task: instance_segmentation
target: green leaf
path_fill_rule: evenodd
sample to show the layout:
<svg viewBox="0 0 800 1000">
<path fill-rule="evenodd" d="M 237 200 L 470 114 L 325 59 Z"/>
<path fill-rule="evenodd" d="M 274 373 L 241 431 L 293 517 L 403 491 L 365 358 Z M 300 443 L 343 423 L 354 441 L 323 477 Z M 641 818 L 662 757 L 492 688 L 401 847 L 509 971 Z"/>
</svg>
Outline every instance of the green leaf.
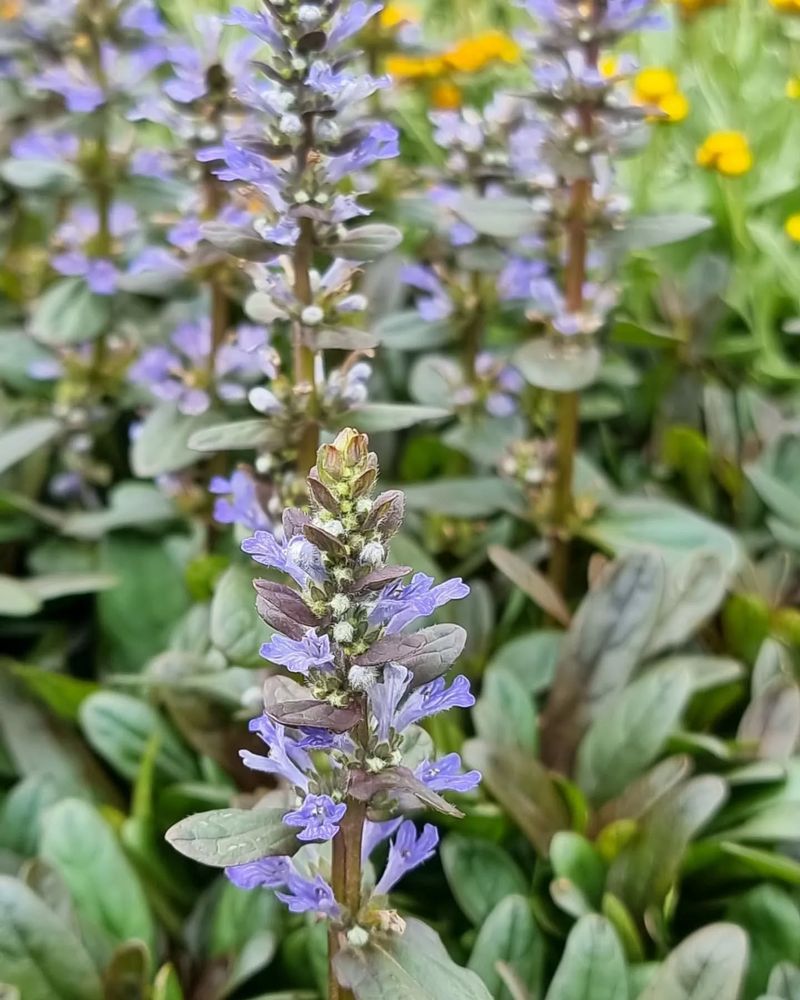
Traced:
<svg viewBox="0 0 800 1000">
<path fill-rule="evenodd" d="M 249 568 L 238 563 L 230 566 L 217 581 L 211 606 L 211 640 L 214 646 L 222 652 L 230 663 L 248 667 L 262 666 L 264 661 L 259 654 L 260 645 L 270 638 L 271 631 L 257 613 L 253 583 L 253 574 Z"/>
<path fill-rule="evenodd" d="M 283 825 L 282 819 L 285 809 L 275 808 L 258 808 L 253 810 L 224 809 L 195 814 L 182 819 L 167 831 L 166 840 L 180 853 L 196 861 L 215 867 L 222 867 L 250 862 L 268 856 L 294 854 L 300 846 L 294 830 Z"/>
<path fill-rule="evenodd" d="M 741 560 L 741 546 L 728 530 L 684 507 L 659 498 L 626 496 L 615 498 L 607 503 L 595 519 L 587 523 L 581 530 L 581 534 L 605 548 L 619 555 L 643 549 L 658 550 L 665 558 L 682 557 L 708 552 L 718 555 L 725 574 L 734 571 Z"/>
<path fill-rule="evenodd" d="M 470 838 L 457 834 L 448 834 L 441 846 L 441 860 L 451 890 L 463 912 L 477 925 L 481 925 L 496 904 L 506 896 L 516 893 L 524 895 L 528 888 L 525 876 L 517 864 L 503 848 L 492 842 Z"/>
<path fill-rule="evenodd" d="M 549 687 L 554 675 L 564 637 L 563 631 L 542 629 L 530 632 L 519 636 L 502 645 L 493 655 L 486 667 L 486 674 L 496 670 L 506 670 L 513 674 L 530 695 L 534 695 Z"/>
<path fill-rule="evenodd" d="M 233 450 L 269 450 L 285 443 L 285 435 L 274 428 L 266 419 L 249 419 L 213 425 L 196 431 L 188 438 L 188 448 L 198 452 L 211 452 Z"/>
<path fill-rule="evenodd" d="M 579 888 L 589 903 L 596 908 L 600 906 L 606 877 L 606 865 L 592 844 L 581 835 L 572 831 L 560 831 L 553 837 L 550 847 L 550 862 L 557 877 L 567 879 Z"/>
<path fill-rule="evenodd" d="M 390 314 L 381 319 L 373 328 L 374 336 L 385 348 L 402 351 L 428 350 L 445 345 L 454 339 L 455 331 L 445 323 L 431 323 L 422 319 L 416 309 Z"/>
<path fill-rule="evenodd" d="M 182 414 L 174 403 L 162 402 L 150 412 L 142 423 L 131 447 L 131 466 L 135 475 L 147 479 L 186 468 L 198 462 L 198 452 L 189 447 L 189 440 L 194 434 L 219 421 L 219 415 L 210 410 L 198 416 L 189 416 Z"/>
<path fill-rule="evenodd" d="M 69 163 L 63 161 L 25 157 L 27 158 L 9 158 L 0 162 L 0 176 L 7 184 L 25 191 L 47 191 L 51 193 L 64 193 L 74 188 L 80 180 L 79 172 Z"/>
<path fill-rule="evenodd" d="M 484 235 L 502 239 L 512 239 L 532 230 L 535 225 L 535 216 L 530 204 L 526 199 L 515 197 L 485 198 L 467 195 L 462 195 L 453 207 L 454 212 L 476 231 Z"/>
<path fill-rule="evenodd" d="M 191 781 L 198 777 L 195 759 L 156 710 L 138 698 L 106 689 L 93 694 L 82 704 L 80 711 L 80 723 L 87 740 L 94 750 L 122 775 L 132 781 L 136 778 L 143 761 L 149 741 L 155 733 L 159 737 L 157 769 L 161 776 L 172 781 Z"/>
<path fill-rule="evenodd" d="M 81 704 L 100 687 L 96 682 L 86 680 L 67 674 L 21 664 L 9 664 L 10 672 L 21 681 L 28 690 L 35 695 L 57 715 L 70 721 L 75 721 Z"/>
<path fill-rule="evenodd" d="M 3 430 L 0 434 L 0 473 L 2 473 L 38 449 L 54 439 L 61 432 L 61 424 L 53 418 L 44 417 L 30 420 L 26 422 Z"/>
<path fill-rule="evenodd" d="M 683 669 L 663 668 L 650 671 L 627 688 L 613 702 L 600 710 L 579 747 L 577 759 L 577 782 L 593 802 L 604 802 L 623 790 L 627 784 L 652 764 L 663 750 L 669 736 L 680 720 L 691 693 L 691 679 Z"/>
<path fill-rule="evenodd" d="M 503 669 L 486 671 L 481 692 L 472 714 L 477 735 L 485 740 L 535 751 L 538 744 L 538 731 L 536 715 L 533 703 L 525 689 L 512 673 Z"/>
<path fill-rule="evenodd" d="M 478 976 L 473 972 L 459 967 L 451 960 L 435 931 L 416 919 L 407 919 L 403 934 L 375 936 L 366 947 L 358 949 L 347 946 L 334 959 L 334 970 L 340 985 L 351 990 L 357 1000 L 492 1000 L 489 993 Z"/>
<path fill-rule="evenodd" d="M 748 958 L 748 939 L 739 927 L 728 923 L 715 923 L 707 926 L 689 936 L 672 952 L 656 972 L 639 1000 L 738 1000 Z"/>
<path fill-rule="evenodd" d="M 542 973 L 544 954 L 544 945 L 528 900 L 521 895 L 509 895 L 499 901 L 487 916 L 481 927 L 472 950 L 467 967 L 479 975 L 495 1000 L 515 1000 L 504 985 L 497 968 L 499 961 L 508 966 L 519 980 L 533 995 L 537 995 Z"/>
<path fill-rule="evenodd" d="M 184 1000 L 183 992 L 181 988 L 180 981 L 173 965 L 168 963 L 160 968 L 153 984 L 152 1000 Z"/>
<path fill-rule="evenodd" d="M 71 345 L 92 340 L 104 332 L 110 322 L 113 297 L 94 295 L 82 278 L 66 278 L 50 286 L 40 298 L 34 309 L 31 321 L 31 331 L 37 340 L 53 346 Z"/>
<path fill-rule="evenodd" d="M 408 403 L 370 403 L 349 410 L 336 420 L 339 427 L 353 426 L 364 432 L 377 433 L 405 429 L 426 421 L 437 420 L 450 416 L 450 411 L 441 407 L 424 406 Z"/>
<path fill-rule="evenodd" d="M 17 617 L 27 617 L 37 613 L 41 607 L 41 600 L 20 580 L 10 576 L 0 575 L 0 616 Z"/>
<path fill-rule="evenodd" d="M 45 809 L 52 805 L 62 796 L 63 792 L 57 780 L 47 775 L 30 775 L 14 785 L 5 797 L 0 808 L 0 847 L 26 858 L 33 856 L 36 852 L 40 831 L 41 816 Z"/>
<path fill-rule="evenodd" d="M 23 1000 L 101 1000 L 103 992 L 99 978 L 90 958 L 70 927 L 59 919 L 32 891 L 16 879 L 0 875 L 0 977 L 19 988 Z"/>
<path fill-rule="evenodd" d="M 164 544 L 163 539 L 152 539 L 130 534 L 114 534 L 104 539 L 101 551 L 101 561 L 104 568 L 118 577 L 120 583 L 114 589 L 101 594 L 98 602 L 99 616 L 104 638 L 110 647 L 107 664 L 111 669 L 137 673 L 143 669 L 148 660 L 166 649 L 171 629 L 189 605 L 183 571 Z"/>
<path fill-rule="evenodd" d="M 601 351 L 593 344 L 580 345 L 562 342 L 553 338 L 545 337 L 529 340 L 513 354 L 512 360 L 528 383 L 536 387 L 560 393 L 574 392 L 586 388 L 595 381 L 599 373 L 602 359 Z"/>
<path fill-rule="evenodd" d="M 78 799 L 65 799 L 48 809 L 43 819 L 40 855 L 57 869 L 68 886 L 79 915 L 90 927 L 103 931 L 112 946 L 124 943 L 132 938 L 141 939 L 155 954 L 155 927 L 142 886 L 111 829 L 92 806 Z"/>
<path fill-rule="evenodd" d="M 781 854 L 725 841 L 719 844 L 720 851 L 725 855 L 734 859 L 749 872 L 765 879 L 771 879 L 784 882 L 788 885 L 800 886 L 800 862 Z"/>
<path fill-rule="evenodd" d="M 780 962 L 772 971 L 769 977 L 767 990 L 770 995 L 783 1000 L 800 1000 L 800 967 L 790 962 Z"/>
<path fill-rule="evenodd" d="M 161 524 L 174 518 L 177 512 L 172 501 L 152 484 L 125 480 L 113 487 L 109 495 L 109 506 L 103 511 L 78 511 L 67 515 L 61 527 L 64 534 L 80 539 L 95 540 L 112 531 L 128 527 L 147 528 Z"/>
<path fill-rule="evenodd" d="M 327 248 L 336 256 L 348 260 L 360 262 L 372 261 L 389 253 L 398 247 L 402 241 L 402 233 L 395 227 L 379 223 L 368 223 L 350 229 Z"/>
<path fill-rule="evenodd" d="M 147 948 L 142 941 L 133 941 L 127 942 L 117 948 L 104 972 L 104 1000 L 125 1000 L 148 996 L 150 977 L 150 956 Z"/>
<path fill-rule="evenodd" d="M 797 961 L 800 938 L 800 911 L 796 902 L 789 893 L 773 885 L 763 884 L 736 898 L 729 908 L 727 918 L 747 931 L 751 946 L 751 956 L 746 978 L 745 993 L 746 997 L 753 997 L 766 988 L 771 970 L 780 961 Z"/>
<path fill-rule="evenodd" d="M 491 545 L 488 549 L 489 558 L 499 570 L 528 596 L 553 619 L 560 624 L 568 627 L 570 620 L 570 612 L 561 594 L 555 589 L 550 581 L 533 566 L 501 545 Z"/>
<path fill-rule="evenodd" d="M 625 228 L 610 238 L 613 249 L 622 251 L 639 250 L 670 244 L 686 240 L 706 231 L 714 225 L 713 220 L 707 216 L 684 214 L 671 214 L 669 215 L 635 216 L 626 221 Z"/>
<path fill-rule="evenodd" d="M 455 517 L 472 518 L 488 517 L 502 510 L 515 509 L 520 498 L 511 485 L 496 477 L 445 479 L 403 487 L 408 509 L 439 513 Z"/>
<path fill-rule="evenodd" d="M 569 934 L 563 955 L 546 995 L 546 1000 L 627 1000 L 629 995 L 625 962 L 621 946 L 611 924 L 604 918 L 598 915 L 590 914 L 580 919 Z"/>
</svg>

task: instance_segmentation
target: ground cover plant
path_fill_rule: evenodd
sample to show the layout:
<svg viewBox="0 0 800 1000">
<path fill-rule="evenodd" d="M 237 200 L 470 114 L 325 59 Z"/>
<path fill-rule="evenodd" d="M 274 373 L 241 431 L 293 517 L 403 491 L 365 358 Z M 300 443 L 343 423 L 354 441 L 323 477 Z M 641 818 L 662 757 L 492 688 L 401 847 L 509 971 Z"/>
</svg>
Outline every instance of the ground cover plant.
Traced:
<svg viewBox="0 0 800 1000">
<path fill-rule="evenodd" d="M 372 2 L 368 0 L 0 0 L 0 996 L 12 1000 L 797 1000 L 800 996 L 800 352 L 800 8 L 795 0 L 519 0 Z"/>
</svg>

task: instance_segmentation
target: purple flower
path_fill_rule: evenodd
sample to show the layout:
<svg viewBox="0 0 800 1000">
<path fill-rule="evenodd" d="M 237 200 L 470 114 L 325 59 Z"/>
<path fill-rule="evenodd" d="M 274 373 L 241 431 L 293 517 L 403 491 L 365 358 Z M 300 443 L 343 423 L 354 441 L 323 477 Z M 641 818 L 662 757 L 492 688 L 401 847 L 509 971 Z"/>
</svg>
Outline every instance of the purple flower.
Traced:
<svg viewBox="0 0 800 1000">
<path fill-rule="evenodd" d="M 394 839 L 390 844 L 388 860 L 383 874 L 374 889 L 376 895 L 387 895 L 403 876 L 432 857 L 438 844 L 439 836 L 437 829 L 431 824 L 426 824 L 418 838 L 413 821 L 406 820 L 400 826 Z"/>
<path fill-rule="evenodd" d="M 337 803 L 328 795 L 307 794 L 299 808 L 284 815 L 283 822 L 290 826 L 303 828 L 297 835 L 299 840 L 308 841 L 329 841 L 338 833 L 340 822 L 344 816 L 347 808 L 345 803 Z"/>
<path fill-rule="evenodd" d="M 334 183 L 356 171 L 363 170 L 380 160 L 396 158 L 399 154 L 399 133 L 395 127 L 385 122 L 378 122 L 371 126 L 354 149 L 340 156 L 332 157 L 327 167 L 327 175 L 329 180 Z"/>
<path fill-rule="evenodd" d="M 328 34 L 328 45 L 334 47 L 361 30 L 375 14 L 383 8 L 383 4 L 379 2 L 373 3 L 367 3 L 363 0 L 357 0 L 349 5 L 340 9 L 330 27 Z"/>
<path fill-rule="evenodd" d="M 59 132 L 46 132 L 34 130 L 16 138 L 11 144 L 11 155 L 21 159 L 62 160 L 72 160 L 78 155 L 80 143 L 77 136 L 71 133 Z"/>
<path fill-rule="evenodd" d="M 129 168 L 132 174 L 161 180 L 170 179 L 174 166 L 171 156 L 165 150 L 152 148 L 142 148 L 134 151 L 129 164 Z"/>
<path fill-rule="evenodd" d="M 451 600 L 463 598 L 469 594 L 469 588 L 459 577 L 432 587 L 435 578 L 419 573 L 414 575 L 408 584 L 398 581 L 387 586 L 381 593 L 369 616 L 370 624 L 376 625 L 386 623 L 386 634 L 395 634 L 419 617 L 427 616 Z"/>
<path fill-rule="evenodd" d="M 84 278 L 90 290 L 95 294 L 103 296 L 113 295 L 117 287 L 119 272 L 112 262 L 104 259 L 96 258 L 91 258 L 79 251 L 70 251 L 54 256 L 51 261 L 53 268 L 64 275 Z"/>
<path fill-rule="evenodd" d="M 249 731 L 256 732 L 269 748 L 269 756 L 258 755 L 247 750 L 240 750 L 240 756 L 245 765 L 254 770 L 277 775 L 306 792 L 308 788 L 308 780 L 305 771 L 312 770 L 313 766 L 309 755 L 292 737 L 288 736 L 284 726 L 272 722 L 266 714 L 249 721 Z"/>
<path fill-rule="evenodd" d="M 441 282 L 432 269 L 421 265 L 410 265 L 403 268 L 400 279 L 412 287 L 427 294 L 416 297 L 416 308 L 422 318 L 427 322 L 435 323 L 446 319 L 451 316 L 454 310 L 454 305 L 448 293 Z"/>
<path fill-rule="evenodd" d="M 481 774 L 476 770 L 463 772 L 460 756 L 456 753 L 451 753 L 433 762 L 425 760 L 414 771 L 416 777 L 434 791 L 439 792 L 447 791 L 466 792 L 475 788 L 481 780 Z"/>
<path fill-rule="evenodd" d="M 310 669 L 326 671 L 333 667 L 333 656 L 328 635 L 318 636 L 314 629 L 309 629 L 301 640 L 295 640 L 276 633 L 270 641 L 262 645 L 260 651 L 261 656 L 275 664 L 283 666 L 291 672 L 300 673 L 307 676 Z"/>
<path fill-rule="evenodd" d="M 381 822 L 365 821 L 362 840 L 362 864 L 364 864 L 378 845 L 393 835 L 404 821 L 401 816 Z"/>
<path fill-rule="evenodd" d="M 120 26 L 128 30 L 137 31 L 149 37 L 158 37 L 164 34 L 166 30 L 157 7 L 151 0 L 134 0 L 136 1 L 125 8 L 120 19 Z"/>
<path fill-rule="evenodd" d="M 271 522 L 258 501 L 255 483 L 250 475 L 243 470 L 239 469 L 234 471 L 229 479 L 221 476 L 214 476 L 209 485 L 210 492 L 217 495 L 214 506 L 214 519 L 220 524 L 240 524 L 251 530 L 269 530 Z"/>
<path fill-rule="evenodd" d="M 376 733 L 379 740 L 388 742 L 399 705 L 412 680 L 412 676 L 405 666 L 395 663 L 390 663 L 385 666 L 381 681 L 373 684 L 368 693 L 370 708 L 376 722 Z"/>
<path fill-rule="evenodd" d="M 238 6 L 232 8 L 229 16 L 224 22 L 229 25 L 236 25 L 242 27 L 270 45 L 277 52 L 284 51 L 285 45 L 282 36 L 272 16 L 267 9 L 254 13 L 242 7 Z"/>
<path fill-rule="evenodd" d="M 236 886 L 243 889 L 252 889 L 261 887 L 274 889 L 286 884 L 292 868 L 289 858 L 284 856 L 273 856 L 264 858 L 256 861 L 233 866 L 225 867 L 225 875 Z"/>
<path fill-rule="evenodd" d="M 454 707 L 470 707 L 475 704 L 475 699 L 471 692 L 468 678 L 459 674 L 453 681 L 449 688 L 445 687 L 445 679 L 441 677 L 411 692 L 395 716 L 393 726 L 397 732 L 402 732 L 411 724 Z"/>
<path fill-rule="evenodd" d="M 306 879 L 293 870 L 289 874 L 286 884 L 287 892 L 276 892 L 276 897 L 287 904 L 290 911 L 295 913 L 314 912 L 323 914 L 333 919 L 339 916 L 340 908 L 336 901 L 331 888 L 321 875 L 317 874 L 313 879 Z"/>
<path fill-rule="evenodd" d="M 76 63 L 69 63 L 63 66 L 50 67 L 31 80 L 32 86 L 59 94 L 64 100 L 68 111 L 79 113 L 90 113 L 106 102 L 106 96 L 103 89 L 92 79 L 81 65 Z"/>
<path fill-rule="evenodd" d="M 296 536 L 281 544 L 272 533 L 264 531 L 256 531 L 253 536 L 244 540 L 241 545 L 242 550 L 251 556 L 256 562 L 287 573 L 301 587 L 307 586 L 310 581 L 322 582 L 326 579 L 319 550 L 302 536 Z"/>
</svg>

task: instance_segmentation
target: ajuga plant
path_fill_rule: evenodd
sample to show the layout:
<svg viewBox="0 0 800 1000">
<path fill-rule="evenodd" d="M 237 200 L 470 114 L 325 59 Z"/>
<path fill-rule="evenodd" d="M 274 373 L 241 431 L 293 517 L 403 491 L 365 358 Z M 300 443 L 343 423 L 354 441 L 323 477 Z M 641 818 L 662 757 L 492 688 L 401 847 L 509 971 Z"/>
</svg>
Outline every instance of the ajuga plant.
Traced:
<svg viewBox="0 0 800 1000">
<path fill-rule="evenodd" d="M 276 493 L 291 498 L 295 467 L 301 478 L 314 459 L 320 427 L 333 423 L 351 404 L 364 402 L 369 369 L 358 357 L 377 341 L 359 325 L 368 300 L 353 289 L 362 265 L 396 246 L 401 236 L 391 227 L 374 224 L 347 226 L 370 211 L 358 198 L 370 186 L 365 171 L 377 161 L 398 154 L 397 132 L 391 125 L 358 115 L 363 101 L 389 81 L 357 70 L 352 65 L 357 54 L 348 48 L 349 40 L 378 12 L 379 6 L 365 3 L 266 4 L 255 13 L 235 7 L 229 20 L 251 33 L 256 48 L 267 48 L 268 58 L 256 60 L 236 81 L 235 96 L 248 111 L 245 123 L 199 153 L 213 176 L 252 193 L 258 211 L 245 226 L 219 222 L 205 224 L 204 238 L 233 255 L 248 261 L 255 291 L 246 304 L 251 316 L 289 334 L 292 359 L 286 373 L 276 370 L 269 388 L 262 386 L 250 393 L 250 403 L 264 418 L 242 427 L 208 431 L 195 442 L 199 448 L 254 447 L 262 454 L 257 467 L 269 475 Z M 325 371 L 324 352 L 330 348 L 350 352 L 341 369 Z"/>
<path fill-rule="evenodd" d="M 360 996 L 394 981 L 385 957 L 393 954 L 411 980 L 432 974 L 438 997 L 482 996 L 479 979 L 455 969 L 438 968 L 445 954 L 437 955 L 435 969 L 425 970 L 426 955 L 404 941 L 408 926 L 387 904 L 387 895 L 405 874 L 431 857 L 439 840 L 435 826 L 426 823 L 420 831 L 402 812 L 424 807 L 453 816 L 461 815 L 440 793 L 471 791 L 481 779 L 476 771 L 463 773 L 457 753 L 436 758 L 419 722 L 446 709 L 474 705 L 467 678 L 459 675 L 448 685 L 444 676 L 463 648 L 465 631 L 457 625 L 436 625 L 409 632 L 409 625 L 469 591 L 459 578 L 434 586 L 432 579 L 404 567 L 386 564 L 390 541 L 403 522 L 403 494 L 395 490 L 373 495 L 379 467 L 364 435 L 348 428 L 320 449 L 307 481 L 311 511 L 285 510 L 282 543 L 270 532 L 258 531 L 241 546 L 258 562 L 291 577 L 295 587 L 265 579 L 255 580 L 257 612 L 275 632 L 261 653 L 298 679 L 273 674 L 264 684 L 264 713 L 249 724 L 267 748 L 267 754 L 242 751 L 242 763 L 280 783 L 280 791 L 269 796 L 284 805 L 194 815 L 178 823 L 167 835 L 171 843 L 188 856 L 221 867 L 237 886 L 258 891 L 273 890 L 292 912 L 317 914 L 329 922 L 329 997 Z M 375 848 L 391 837 L 383 873 L 375 881 L 368 863 Z"/>
</svg>

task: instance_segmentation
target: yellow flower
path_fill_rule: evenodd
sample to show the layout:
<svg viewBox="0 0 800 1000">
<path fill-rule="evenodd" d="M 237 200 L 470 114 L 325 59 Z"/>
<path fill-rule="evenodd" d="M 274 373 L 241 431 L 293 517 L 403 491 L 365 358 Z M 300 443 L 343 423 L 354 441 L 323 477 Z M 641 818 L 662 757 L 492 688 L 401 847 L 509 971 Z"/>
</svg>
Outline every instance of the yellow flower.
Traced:
<svg viewBox="0 0 800 1000">
<path fill-rule="evenodd" d="M 726 4 L 727 0 L 674 0 L 679 9 L 681 16 L 686 19 L 690 19 L 694 17 L 702 11 L 717 6 L 722 6 Z"/>
<path fill-rule="evenodd" d="M 791 240 L 800 243 L 800 213 L 795 213 L 788 217 L 785 223 L 785 231 Z"/>
<path fill-rule="evenodd" d="M 441 56 L 436 55 L 412 56 L 397 54 L 388 57 L 386 61 L 386 71 L 393 77 L 403 80 L 411 80 L 429 78 L 440 76 L 444 72 L 445 65 Z"/>
<path fill-rule="evenodd" d="M 515 41 L 500 31 L 489 31 L 472 38 L 462 40 L 442 56 L 447 68 L 464 73 L 474 73 L 478 72 L 494 61 L 499 60 L 509 63 L 519 62 L 521 50 Z"/>
<path fill-rule="evenodd" d="M 451 81 L 447 80 L 443 80 L 438 82 L 433 86 L 430 98 L 432 106 L 439 110 L 454 110 L 462 106 L 462 94 L 460 88 Z"/>
<path fill-rule="evenodd" d="M 794 100 L 800 100 L 800 77 L 796 76 L 789 79 L 786 84 L 785 92 L 787 97 Z"/>
<path fill-rule="evenodd" d="M 391 31 L 407 23 L 418 23 L 420 16 L 418 8 L 412 4 L 398 0 L 391 2 L 384 6 L 379 15 L 379 24 L 382 29 Z"/>
<path fill-rule="evenodd" d="M 22 0 L 0 0 L 0 20 L 13 20 L 19 17 L 22 11 Z"/>
<path fill-rule="evenodd" d="M 614 77 L 618 74 L 619 62 L 616 56 L 610 55 L 605 55 L 600 58 L 598 62 L 598 68 L 602 76 L 607 79 Z"/>
<path fill-rule="evenodd" d="M 640 71 L 634 79 L 633 88 L 634 99 L 638 104 L 658 108 L 662 115 L 648 117 L 649 121 L 674 123 L 685 119 L 689 110 L 689 103 L 684 94 L 679 90 L 677 77 L 671 70 L 661 67 L 652 67 Z"/>
<path fill-rule="evenodd" d="M 785 14 L 800 15 L 800 0 L 770 0 L 770 2 L 777 12 Z"/>
<path fill-rule="evenodd" d="M 746 173 L 753 167 L 753 159 L 747 139 L 742 133 L 733 131 L 720 131 L 710 134 L 696 152 L 696 162 L 702 167 L 715 170 L 724 176 L 735 177 Z"/>
</svg>

